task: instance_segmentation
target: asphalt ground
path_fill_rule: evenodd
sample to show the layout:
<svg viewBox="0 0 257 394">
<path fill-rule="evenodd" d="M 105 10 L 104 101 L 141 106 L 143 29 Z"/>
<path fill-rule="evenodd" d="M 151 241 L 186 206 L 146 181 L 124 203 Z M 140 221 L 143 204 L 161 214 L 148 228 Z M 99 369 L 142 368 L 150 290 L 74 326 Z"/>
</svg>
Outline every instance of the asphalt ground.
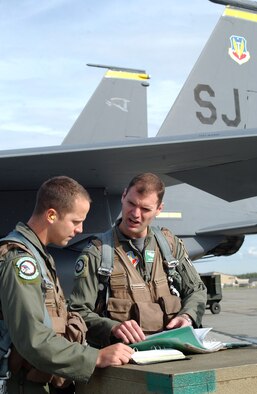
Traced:
<svg viewBox="0 0 257 394">
<path fill-rule="evenodd" d="M 257 288 L 249 288 L 240 287 L 236 288 L 226 288 L 222 290 L 222 299 L 220 302 L 221 310 L 219 314 L 214 314 L 207 308 L 203 320 L 203 327 L 212 327 L 210 334 L 213 338 L 224 342 L 229 341 L 237 342 L 238 341 L 246 341 L 257 345 Z"/>
</svg>

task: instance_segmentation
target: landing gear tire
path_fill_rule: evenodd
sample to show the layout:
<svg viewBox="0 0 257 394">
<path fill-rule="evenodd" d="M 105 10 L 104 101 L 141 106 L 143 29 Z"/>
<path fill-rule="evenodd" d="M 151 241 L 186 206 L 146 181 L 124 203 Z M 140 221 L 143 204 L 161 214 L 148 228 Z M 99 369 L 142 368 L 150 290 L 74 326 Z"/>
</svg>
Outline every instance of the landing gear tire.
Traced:
<svg viewBox="0 0 257 394">
<path fill-rule="evenodd" d="M 220 313 L 221 309 L 220 304 L 217 302 L 215 302 L 210 305 L 210 309 L 213 314 L 217 314 Z"/>
</svg>

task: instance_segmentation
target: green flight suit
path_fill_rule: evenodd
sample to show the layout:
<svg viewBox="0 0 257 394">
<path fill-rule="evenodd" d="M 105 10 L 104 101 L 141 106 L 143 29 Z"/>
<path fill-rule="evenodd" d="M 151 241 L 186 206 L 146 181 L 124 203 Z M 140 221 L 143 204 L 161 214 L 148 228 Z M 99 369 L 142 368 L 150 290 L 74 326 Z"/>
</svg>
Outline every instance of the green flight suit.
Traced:
<svg viewBox="0 0 257 394">
<path fill-rule="evenodd" d="M 79 312 L 87 324 L 88 330 L 88 340 L 96 346 L 105 346 L 111 343 L 112 339 L 111 334 L 111 328 L 119 322 L 106 317 L 99 316 L 95 311 L 99 287 L 98 272 L 101 262 L 101 250 L 93 242 L 84 249 L 75 266 L 75 282 L 73 290 L 70 297 L 68 308 L 72 311 Z M 173 235 L 174 241 L 173 254 L 179 263 L 176 269 L 176 277 L 174 277 L 174 283 L 176 290 L 180 293 L 182 307 L 179 314 L 187 313 L 192 317 L 194 327 L 201 326 L 202 317 L 204 313 L 207 299 L 207 293 L 206 288 L 188 256 L 185 248 L 181 240 Z M 145 281 L 149 281 L 151 270 L 151 265 L 146 260 L 146 256 L 150 254 L 157 242 L 151 228 L 148 229 L 148 233 L 144 243 L 144 248 L 141 254 L 134 245 L 131 240 L 127 238 L 118 230 L 119 221 L 115 227 L 118 240 L 123 249 L 126 253 L 134 256 L 138 261 L 136 268 L 141 274 Z"/>
<path fill-rule="evenodd" d="M 57 336 L 55 332 L 44 324 L 44 300 L 41 286 L 42 282 L 39 265 L 31 255 L 17 246 L 0 257 L 0 279 L 1 283 L 0 290 L 0 309 L 13 344 L 21 356 L 37 369 L 52 374 L 56 374 L 74 381 L 87 382 L 94 371 L 97 357 L 99 351 L 89 346 L 70 342 L 63 337 Z M 8 390 L 10 394 L 22 393 L 27 394 L 54 393 L 55 391 L 51 385 L 29 382 L 26 378 L 26 370 L 22 367 L 19 372 L 8 381 Z M 33 231 L 23 223 L 18 223 L 16 230 L 23 234 L 38 250 L 43 257 L 53 279 L 56 286 L 56 273 L 54 261 Z M 23 380 L 23 391 L 20 391 L 19 382 Z"/>
</svg>

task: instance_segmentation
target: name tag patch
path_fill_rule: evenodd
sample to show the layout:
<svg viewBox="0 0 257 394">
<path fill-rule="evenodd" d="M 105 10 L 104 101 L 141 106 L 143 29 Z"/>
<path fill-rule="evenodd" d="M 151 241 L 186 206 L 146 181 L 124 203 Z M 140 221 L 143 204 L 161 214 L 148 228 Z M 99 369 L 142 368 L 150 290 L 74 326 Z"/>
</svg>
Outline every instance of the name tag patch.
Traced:
<svg viewBox="0 0 257 394">
<path fill-rule="evenodd" d="M 152 263 L 154 260 L 155 255 L 155 251 L 151 250 L 145 250 L 145 256 L 144 256 L 146 264 L 147 263 Z"/>
</svg>

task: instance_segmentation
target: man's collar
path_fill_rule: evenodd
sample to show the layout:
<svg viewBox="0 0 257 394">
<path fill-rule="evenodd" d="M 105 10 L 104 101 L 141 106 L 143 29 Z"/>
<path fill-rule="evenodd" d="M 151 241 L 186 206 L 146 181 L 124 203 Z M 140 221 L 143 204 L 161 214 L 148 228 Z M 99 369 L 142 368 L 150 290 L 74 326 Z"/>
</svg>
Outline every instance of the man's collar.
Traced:
<svg viewBox="0 0 257 394">
<path fill-rule="evenodd" d="M 131 239 L 120 231 L 119 225 L 120 225 L 122 219 L 118 219 L 115 224 L 115 228 L 119 241 L 130 241 Z M 146 239 L 153 234 L 153 233 L 150 226 L 148 226 L 147 231 Z"/>
</svg>

